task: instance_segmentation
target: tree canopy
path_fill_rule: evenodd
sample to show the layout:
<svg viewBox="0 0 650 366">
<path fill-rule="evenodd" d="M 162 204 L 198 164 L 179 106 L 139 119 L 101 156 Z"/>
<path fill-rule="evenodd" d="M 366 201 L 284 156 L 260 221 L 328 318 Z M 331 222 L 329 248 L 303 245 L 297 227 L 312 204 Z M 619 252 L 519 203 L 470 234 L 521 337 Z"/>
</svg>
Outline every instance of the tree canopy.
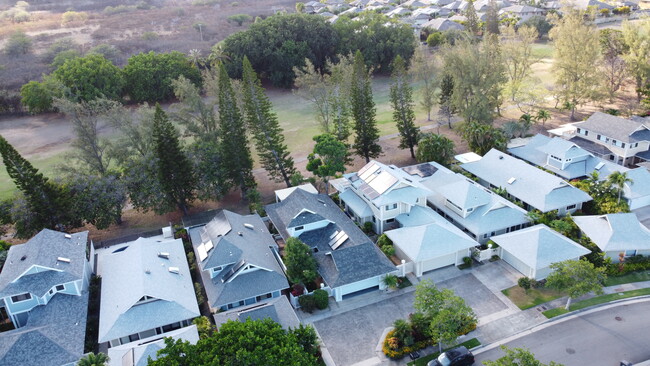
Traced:
<svg viewBox="0 0 650 366">
<path fill-rule="evenodd" d="M 485 366 L 515 366 L 513 365 L 522 366 L 564 366 L 552 361 L 549 364 L 545 364 L 535 358 L 535 355 L 525 348 L 509 348 L 505 346 L 501 346 L 501 348 L 505 353 L 505 355 L 493 361 L 489 360 L 482 361 Z"/>
<path fill-rule="evenodd" d="M 586 294 L 592 292 L 599 294 L 603 293 L 602 287 L 606 276 L 603 268 L 596 267 L 591 263 L 585 260 L 568 260 L 563 262 L 553 263 L 549 266 L 553 272 L 547 277 L 547 287 L 567 292 L 569 297 L 565 308 L 568 310 L 572 299 Z"/>
<path fill-rule="evenodd" d="M 318 277 L 317 268 L 317 263 L 313 257 L 312 254 L 311 248 L 297 238 L 291 237 L 286 240 L 285 255 L 283 260 L 287 268 L 287 275 L 292 283 L 301 283 L 305 284 L 313 281 Z"/>
<path fill-rule="evenodd" d="M 102 56 L 97 54 L 92 54 L 86 56 L 68 60 L 61 66 L 53 72 L 53 76 L 61 82 L 64 86 L 68 88 L 71 98 L 77 101 L 89 101 L 100 97 L 104 97 L 110 99 L 117 99 L 121 96 L 124 85 L 124 79 L 121 70 Z"/>
<path fill-rule="evenodd" d="M 323 134 L 313 137 L 316 142 L 313 153 L 309 154 L 308 159 L 307 170 L 322 178 L 326 184 L 326 193 L 328 190 L 328 183 L 329 177 L 334 176 L 338 173 L 342 173 L 346 171 L 346 166 L 350 161 L 348 149 L 346 145 L 334 136 L 329 134 Z"/>
</svg>

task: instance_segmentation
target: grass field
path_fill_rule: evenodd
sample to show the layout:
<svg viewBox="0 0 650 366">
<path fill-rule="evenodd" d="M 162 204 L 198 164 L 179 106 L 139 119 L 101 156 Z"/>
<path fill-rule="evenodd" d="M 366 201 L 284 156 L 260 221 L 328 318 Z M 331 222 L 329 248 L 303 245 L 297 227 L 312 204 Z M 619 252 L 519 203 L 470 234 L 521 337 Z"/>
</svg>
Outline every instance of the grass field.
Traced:
<svg viewBox="0 0 650 366">
<path fill-rule="evenodd" d="M 572 311 L 578 310 L 592 306 L 622 299 L 646 295 L 650 295 L 650 288 L 643 289 L 640 289 L 594 297 L 589 299 L 571 304 L 569 312 L 562 307 L 548 310 L 542 313 L 549 319 Z"/>
<path fill-rule="evenodd" d="M 553 56 L 554 47 L 548 42 L 540 42 L 534 44 L 533 47 L 532 53 L 534 57 L 542 59 L 551 59 Z"/>
<path fill-rule="evenodd" d="M 65 159 L 64 154 L 58 154 L 41 159 L 37 158 L 33 158 L 29 159 L 32 164 L 36 168 L 47 177 L 57 177 L 56 166 L 64 162 Z M 5 199 L 11 197 L 16 188 L 8 175 L 4 165 L 0 165 L 0 199 Z"/>
<path fill-rule="evenodd" d="M 525 310 L 544 303 L 558 298 L 565 295 L 555 290 L 543 288 L 531 288 L 526 294 L 525 290 L 518 286 L 513 286 L 513 287 L 503 290 L 502 293 L 507 296 L 510 300 L 522 310 Z"/>
</svg>

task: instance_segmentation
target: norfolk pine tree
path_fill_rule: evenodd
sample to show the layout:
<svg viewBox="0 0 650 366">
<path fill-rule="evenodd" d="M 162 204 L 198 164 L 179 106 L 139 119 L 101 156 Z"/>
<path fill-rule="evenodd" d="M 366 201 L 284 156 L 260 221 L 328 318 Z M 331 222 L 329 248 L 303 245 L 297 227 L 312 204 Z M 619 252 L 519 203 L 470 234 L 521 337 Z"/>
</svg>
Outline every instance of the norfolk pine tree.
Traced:
<svg viewBox="0 0 650 366">
<path fill-rule="evenodd" d="M 157 103 L 154 116 L 153 131 L 153 136 L 156 154 L 158 159 L 158 177 L 163 191 L 166 195 L 171 203 L 175 204 L 187 216 L 189 206 L 194 197 L 194 176 L 191 163 L 185 154 L 180 143 L 178 133 L 164 112 Z"/>
<path fill-rule="evenodd" d="M 409 82 L 406 67 L 403 59 L 398 55 L 393 62 L 392 81 L 390 88 L 390 99 L 393 110 L 393 118 L 400 134 L 400 143 L 399 147 L 403 149 L 409 148 L 412 158 L 416 158 L 414 148 L 417 144 L 417 140 L 419 132 L 419 128 L 414 125 L 415 115 L 413 109 L 413 105 L 412 88 Z"/>
<path fill-rule="evenodd" d="M 446 72 L 442 78 L 441 84 L 441 88 L 439 100 L 440 107 L 439 110 L 439 114 L 445 117 L 449 128 L 452 129 L 451 119 L 453 115 L 457 113 L 457 109 L 453 103 L 454 81 L 453 76 L 447 73 Z"/>
<path fill-rule="evenodd" d="M 364 157 L 367 163 L 372 158 L 378 157 L 382 151 L 381 147 L 377 142 L 379 138 L 379 133 L 375 119 L 376 111 L 375 104 L 373 100 L 371 85 L 369 74 L 365 64 L 363 56 L 360 51 L 357 51 L 354 58 L 354 64 L 352 82 L 350 93 L 352 117 L 354 121 L 354 129 L 356 133 L 355 141 L 353 147 L 358 155 Z"/>
<path fill-rule="evenodd" d="M 287 187 L 291 187 L 290 177 L 297 172 L 294 166 L 294 162 L 284 141 L 283 131 L 279 125 L 276 114 L 272 110 L 272 106 L 262 87 L 260 82 L 247 57 L 243 57 L 243 75 L 244 105 L 248 128 L 252 131 L 256 143 L 257 151 L 263 167 L 276 182 L 284 181 Z"/>
<path fill-rule="evenodd" d="M 218 94 L 219 104 L 220 135 L 224 138 L 221 144 L 221 155 L 226 176 L 234 185 L 240 188 L 242 198 L 246 197 L 247 191 L 256 186 L 252 171 L 253 164 L 247 139 L 245 126 L 234 93 L 230 79 L 223 64 L 219 64 L 219 90 Z"/>
</svg>

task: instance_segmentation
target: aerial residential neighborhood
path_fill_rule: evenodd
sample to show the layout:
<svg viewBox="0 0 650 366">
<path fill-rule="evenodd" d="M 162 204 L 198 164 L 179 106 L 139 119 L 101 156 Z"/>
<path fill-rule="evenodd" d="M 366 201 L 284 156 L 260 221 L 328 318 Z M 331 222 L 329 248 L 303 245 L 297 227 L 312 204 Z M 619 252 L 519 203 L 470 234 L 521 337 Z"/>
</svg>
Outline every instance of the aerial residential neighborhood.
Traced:
<svg viewBox="0 0 650 366">
<path fill-rule="evenodd" d="M 650 117 L 650 1 L 544 0 L 330 0 L 299 2 L 292 0 L 0 0 L 0 366 L 83 366 L 252 365 L 269 366 L 650 365 L 650 355 Z"/>
</svg>

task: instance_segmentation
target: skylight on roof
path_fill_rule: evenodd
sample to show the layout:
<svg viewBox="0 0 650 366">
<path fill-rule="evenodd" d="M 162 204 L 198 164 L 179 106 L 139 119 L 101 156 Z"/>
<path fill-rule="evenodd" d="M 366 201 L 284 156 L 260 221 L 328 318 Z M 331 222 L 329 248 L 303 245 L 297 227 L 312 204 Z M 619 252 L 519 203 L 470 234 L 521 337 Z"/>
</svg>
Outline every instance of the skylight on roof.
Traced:
<svg viewBox="0 0 650 366">
<path fill-rule="evenodd" d="M 516 180 L 516 178 L 515 177 L 511 177 L 507 182 L 509 184 L 513 184 Z"/>
<path fill-rule="evenodd" d="M 595 166 L 595 170 L 600 170 L 605 164 L 604 162 L 600 162 Z"/>
</svg>

